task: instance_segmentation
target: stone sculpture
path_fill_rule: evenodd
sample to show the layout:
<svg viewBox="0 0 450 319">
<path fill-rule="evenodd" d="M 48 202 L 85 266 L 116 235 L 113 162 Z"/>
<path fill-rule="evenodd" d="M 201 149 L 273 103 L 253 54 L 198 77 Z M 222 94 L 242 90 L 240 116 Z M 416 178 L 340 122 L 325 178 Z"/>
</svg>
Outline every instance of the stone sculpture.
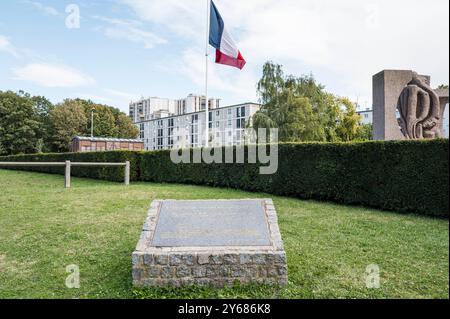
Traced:
<svg viewBox="0 0 450 319">
<path fill-rule="evenodd" d="M 440 102 L 438 94 L 427 84 L 425 79 L 414 72 L 413 78 L 403 90 L 399 98 L 397 106 L 400 117 L 398 120 L 401 130 L 406 139 L 427 139 L 440 138 L 443 136 L 442 127 L 442 115 Z"/>
<path fill-rule="evenodd" d="M 439 138 L 444 136 L 444 113 L 449 100 L 449 90 L 445 88 L 437 89 L 431 89 L 431 77 L 427 75 L 422 75 L 410 70 L 383 70 L 373 76 L 373 127 L 375 140 L 406 140 Z"/>
</svg>

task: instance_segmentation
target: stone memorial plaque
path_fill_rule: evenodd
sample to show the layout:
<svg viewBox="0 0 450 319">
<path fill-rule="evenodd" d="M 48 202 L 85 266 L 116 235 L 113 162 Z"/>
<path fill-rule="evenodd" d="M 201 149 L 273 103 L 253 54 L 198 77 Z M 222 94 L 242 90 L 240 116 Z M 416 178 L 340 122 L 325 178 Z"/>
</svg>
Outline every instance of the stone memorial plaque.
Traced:
<svg viewBox="0 0 450 319">
<path fill-rule="evenodd" d="M 280 232 L 278 226 L 276 210 L 271 199 L 247 199 L 245 200 L 218 200 L 194 201 L 156 200 L 152 202 L 140 239 L 132 255 L 133 275 L 133 284 L 138 287 L 153 286 L 165 286 L 210 285 L 218 287 L 229 286 L 237 282 L 244 283 L 287 284 L 287 263 Z"/>
<path fill-rule="evenodd" d="M 262 201 L 243 200 L 241 201 L 166 201 L 162 203 L 154 236 L 151 244 L 156 247 L 178 247 L 201 246 L 271 246 L 268 225 Z"/>
</svg>

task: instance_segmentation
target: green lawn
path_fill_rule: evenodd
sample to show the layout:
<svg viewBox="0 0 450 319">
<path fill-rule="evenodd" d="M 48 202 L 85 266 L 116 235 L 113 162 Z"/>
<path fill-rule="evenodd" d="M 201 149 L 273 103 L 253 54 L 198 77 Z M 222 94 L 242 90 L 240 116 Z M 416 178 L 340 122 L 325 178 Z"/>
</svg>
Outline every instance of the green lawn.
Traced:
<svg viewBox="0 0 450 319">
<path fill-rule="evenodd" d="M 63 176 L 0 170 L 0 298 L 250 298 L 449 298 L 449 221 L 374 210 L 272 196 L 276 206 L 289 264 L 289 285 L 285 287 L 257 286 L 238 286 L 221 290 L 206 288 L 162 289 L 134 290 L 131 284 L 131 254 L 135 247 L 150 203 L 154 199 L 197 199 L 270 197 L 266 194 L 257 194 L 233 190 L 183 185 L 135 183 L 129 187 L 109 182 L 73 178 L 71 190 L 63 189 Z M 381 270 L 381 289 L 367 289 L 365 285 L 365 269 L 370 264 L 378 264 Z M 81 289 L 69 289 L 65 287 L 66 265 L 76 264 L 80 266 Z"/>
</svg>

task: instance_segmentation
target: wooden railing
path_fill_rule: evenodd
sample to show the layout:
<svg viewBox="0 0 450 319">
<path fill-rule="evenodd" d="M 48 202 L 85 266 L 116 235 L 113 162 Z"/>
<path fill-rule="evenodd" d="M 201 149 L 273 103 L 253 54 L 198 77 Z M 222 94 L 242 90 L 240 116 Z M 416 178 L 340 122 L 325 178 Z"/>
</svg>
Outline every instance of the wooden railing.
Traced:
<svg viewBox="0 0 450 319">
<path fill-rule="evenodd" d="M 74 166 L 84 167 L 107 166 L 125 166 L 124 182 L 127 187 L 130 183 L 130 162 L 128 161 L 124 163 L 99 163 L 77 162 L 66 161 L 64 162 L 0 162 L 0 167 L 31 167 L 38 166 L 61 167 L 65 167 L 65 188 L 70 188 L 71 184 L 71 167 Z"/>
</svg>

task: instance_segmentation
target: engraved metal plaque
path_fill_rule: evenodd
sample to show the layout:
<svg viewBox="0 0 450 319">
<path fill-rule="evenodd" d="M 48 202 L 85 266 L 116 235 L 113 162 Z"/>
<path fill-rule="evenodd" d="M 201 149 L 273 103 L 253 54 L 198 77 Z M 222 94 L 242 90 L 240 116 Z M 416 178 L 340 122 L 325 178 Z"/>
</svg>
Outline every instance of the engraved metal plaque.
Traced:
<svg viewBox="0 0 450 319">
<path fill-rule="evenodd" d="M 210 201 L 164 201 L 159 212 L 151 245 L 155 247 L 197 247 L 220 246 L 270 246 L 271 244 L 267 219 L 262 200 L 244 200 L 228 201 L 212 200 Z"/>
</svg>

